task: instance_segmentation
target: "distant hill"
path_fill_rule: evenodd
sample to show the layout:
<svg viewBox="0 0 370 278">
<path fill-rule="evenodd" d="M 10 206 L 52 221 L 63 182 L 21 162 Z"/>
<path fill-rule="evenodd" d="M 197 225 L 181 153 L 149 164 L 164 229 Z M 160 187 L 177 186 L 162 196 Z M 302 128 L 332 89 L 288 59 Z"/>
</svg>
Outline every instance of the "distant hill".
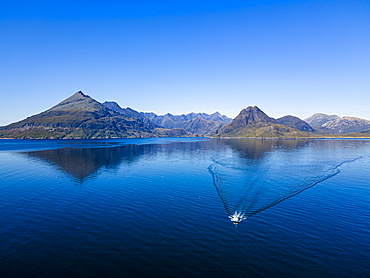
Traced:
<svg viewBox="0 0 370 278">
<path fill-rule="evenodd" d="M 335 120 L 340 118 L 339 116 L 335 115 L 329 115 L 321 113 L 316 113 L 311 116 L 303 120 L 311 126 L 313 127 L 317 126 L 321 126 L 330 121 Z"/>
<path fill-rule="evenodd" d="M 112 110 L 107 108 L 92 98 L 80 91 L 46 111 L 7 126 L 0 128 L 0 138 L 36 138 L 34 139 L 48 138 L 52 139 L 57 138 L 63 139 L 72 138 L 111 138 L 134 137 L 155 137 L 157 134 L 153 127 L 143 122 L 143 120 L 130 118 Z"/>
<path fill-rule="evenodd" d="M 368 120 L 363 119 L 354 117 L 343 117 L 335 120 L 329 121 L 322 125 L 323 128 L 339 133 L 344 133 L 361 132 L 365 130 L 370 128 L 370 121 Z"/>
<path fill-rule="evenodd" d="M 218 131 L 216 136 L 221 137 L 264 137 L 268 138 L 275 137 L 287 137 L 291 138 L 300 137 L 306 137 L 307 133 L 298 130 L 278 123 L 275 119 L 270 117 L 261 110 L 256 106 L 249 106 L 241 111 L 238 116 L 234 119 L 228 124 L 223 127 Z"/>
<path fill-rule="evenodd" d="M 323 134 L 327 133 L 330 134 L 337 134 L 352 133 L 361 132 L 369 128 L 370 128 L 370 121 L 363 119 L 355 117 L 342 117 L 335 115 L 330 115 L 319 113 L 317 113 L 304 120 L 312 126 L 314 126 L 317 132 Z"/>
<path fill-rule="evenodd" d="M 307 132 L 314 132 L 314 129 L 306 122 L 297 117 L 289 115 L 276 119 L 276 121 L 277 123 L 283 125 L 302 131 Z"/>
</svg>

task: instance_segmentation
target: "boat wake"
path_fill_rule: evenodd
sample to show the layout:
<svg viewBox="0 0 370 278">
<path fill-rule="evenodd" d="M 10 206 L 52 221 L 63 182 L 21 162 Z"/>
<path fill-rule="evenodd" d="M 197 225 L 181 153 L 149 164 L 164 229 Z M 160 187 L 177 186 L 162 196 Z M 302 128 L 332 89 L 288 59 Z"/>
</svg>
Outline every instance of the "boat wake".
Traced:
<svg viewBox="0 0 370 278">
<path fill-rule="evenodd" d="M 346 160 L 336 164 L 325 159 L 320 161 L 304 158 L 300 160 L 292 160 L 290 156 L 286 155 L 275 159 L 265 160 L 258 163 L 251 163 L 244 161 L 246 163 L 231 163 L 219 162 L 213 159 L 213 163 L 207 168 L 212 175 L 214 185 L 222 202 L 227 215 L 235 225 L 246 219 L 279 203 L 340 173 L 340 167 L 345 164 L 353 162 L 362 158 L 362 156 L 352 159 Z"/>
</svg>

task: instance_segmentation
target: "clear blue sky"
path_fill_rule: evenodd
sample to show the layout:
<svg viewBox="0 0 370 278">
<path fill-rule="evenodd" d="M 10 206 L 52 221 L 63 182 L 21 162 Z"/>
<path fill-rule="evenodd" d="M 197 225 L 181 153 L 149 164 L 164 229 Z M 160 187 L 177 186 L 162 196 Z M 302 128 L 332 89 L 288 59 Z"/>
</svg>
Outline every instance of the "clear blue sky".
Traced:
<svg viewBox="0 0 370 278">
<path fill-rule="evenodd" d="M 234 117 L 244 108 L 250 105 L 257 105 L 270 116 L 275 117 L 291 114 L 304 118 L 316 112 L 355 116 L 370 119 L 370 1 L 322 1 L 216 1 L 187 0 L 159 1 L 67 1 L 34 1 L 0 0 L 0 125 L 5 125 L 43 111 L 80 90 L 99 101 L 115 100 L 123 107 L 129 107 L 141 111 L 152 111 L 158 114 L 170 113 L 175 114 L 194 112 L 218 112 Z"/>
</svg>

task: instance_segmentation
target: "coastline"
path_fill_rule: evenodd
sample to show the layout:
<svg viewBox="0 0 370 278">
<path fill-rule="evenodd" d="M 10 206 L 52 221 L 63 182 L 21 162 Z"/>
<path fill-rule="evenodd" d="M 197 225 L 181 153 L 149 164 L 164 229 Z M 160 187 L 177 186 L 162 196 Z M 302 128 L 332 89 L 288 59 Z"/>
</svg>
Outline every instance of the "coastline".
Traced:
<svg viewBox="0 0 370 278">
<path fill-rule="evenodd" d="M 97 140 L 120 139 L 138 139 L 161 138 L 201 138 L 224 139 L 240 139 L 263 140 L 300 140 L 323 139 L 370 139 L 370 136 L 349 136 L 339 135 L 335 136 L 331 135 L 332 136 L 323 136 L 301 137 L 223 137 L 201 136 L 192 136 L 170 137 L 172 136 L 165 137 L 159 136 L 161 137 L 125 137 L 103 138 L 0 138 L 0 140 Z"/>
</svg>

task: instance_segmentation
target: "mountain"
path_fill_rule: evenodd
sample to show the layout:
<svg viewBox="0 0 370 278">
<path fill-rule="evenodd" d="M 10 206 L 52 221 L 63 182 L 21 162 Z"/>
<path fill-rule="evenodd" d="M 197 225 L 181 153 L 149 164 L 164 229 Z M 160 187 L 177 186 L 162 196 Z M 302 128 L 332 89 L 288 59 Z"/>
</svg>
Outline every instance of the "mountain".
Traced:
<svg viewBox="0 0 370 278">
<path fill-rule="evenodd" d="M 365 130 L 370 128 L 370 121 L 368 120 L 363 119 L 354 117 L 343 117 L 327 122 L 321 126 L 324 128 L 333 131 L 337 133 L 345 133 L 360 132 L 365 131 Z"/>
<path fill-rule="evenodd" d="M 175 122 L 181 122 L 188 121 L 194 119 L 200 118 L 209 121 L 215 121 L 224 124 L 230 123 L 232 119 L 231 119 L 224 115 L 222 115 L 218 112 L 212 113 L 214 114 L 200 113 L 193 113 L 178 115 L 173 115 L 169 113 L 168 113 L 164 115 L 156 115 L 155 113 L 149 112 L 141 112 L 141 114 L 148 118 L 159 125 L 167 128 L 171 128 L 171 125 Z"/>
<path fill-rule="evenodd" d="M 277 123 L 283 125 L 302 131 L 307 132 L 314 132 L 314 129 L 306 122 L 297 117 L 289 115 L 276 119 L 276 121 Z"/>
<path fill-rule="evenodd" d="M 7 126 L 0 128 L 0 138 L 33 138 L 37 139 L 46 138 L 54 139 L 83 138 L 111 138 L 134 137 L 154 137 L 158 136 L 154 128 L 140 119 L 131 118 L 107 108 L 103 105 L 80 91 L 46 111 Z"/>
<path fill-rule="evenodd" d="M 187 121 L 181 122 L 180 122 L 183 129 L 193 134 L 202 135 L 207 135 L 212 133 L 221 128 L 224 124 L 220 122 L 216 121 L 212 121 L 206 120 L 202 118 L 195 118 Z"/>
<path fill-rule="evenodd" d="M 329 137 L 328 135 L 336 137 L 366 137 L 370 132 L 370 121 L 354 117 L 342 117 L 317 113 L 306 119 L 307 122 L 290 115 L 275 119 L 269 116 L 256 106 L 249 106 L 241 111 L 237 117 L 231 119 L 217 112 L 212 114 L 202 113 L 193 113 L 178 115 L 167 114 L 160 116 L 150 112 L 139 112 L 131 108 L 122 108 L 116 102 L 110 101 L 100 103 L 89 96 L 79 91 L 46 111 L 0 128 L 0 138 L 35 139 L 81 139 L 104 138 L 121 138 L 197 136 L 271 138 Z M 315 130 L 310 126 L 315 124 Z"/>
<path fill-rule="evenodd" d="M 261 110 L 256 106 L 252 107 L 253 106 L 249 106 L 241 111 L 237 117 L 233 119 L 231 123 L 228 124 L 222 128 L 220 130 L 221 133 L 226 133 L 231 131 L 249 126 L 257 125 L 262 126 L 266 126 L 277 123 L 276 122 L 276 120 L 268 116 Z"/>
<path fill-rule="evenodd" d="M 335 120 L 340 118 L 339 116 L 335 115 L 329 115 L 321 113 L 316 113 L 311 116 L 303 120 L 311 126 L 315 127 L 316 126 L 321 126 L 330 121 Z"/>
<path fill-rule="evenodd" d="M 111 101 L 107 101 L 103 103 L 102 104 L 102 105 L 109 109 L 119 113 L 125 116 L 130 118 L 142 120 L 146 126 L 150 127 L 151 128 L 158 128 L 162 127 L 158 125 L 146 117 L 141 113 L 129 107 L 125 108 L 120 107 L 117 102 Z"/>
<path fill-rule="evenodd" d="M 316 113 L 304 120 L 312 126 L 314 126 L 317 132 L 323 134 L 327 133 L 330 134 L 339 134 L 357 132 L 361 132 L 366 129 L 370 128 L 370 121 L 363 119 L 355 117 L 342 117 L 335 115 L 329 115 L 320 113 Z"/>
<path fill-rule="evenodd" d="M 131 107 L 124 108 L 120 107 L 117 102 L 111 101 L 105 101 L 105 102 L 101 104 L 107 108 L 124 115 L 131 118 L 142 119 L 146 118 L 142 115 L 142 114 L 137 111 L 130 108 Z"/>
<path fill-rule="evenodd" d="M 222 115 L 218 112 L 216 112 L 212 114 L 202 113 L 191 113 L 186 115 L 188 118 L 195 119 L 199 118 L 202 119 L 209 121 L 213 121 L 223 123 L 221 124 L 226 124 L 231 122 L 232 119 L 224 115 Z"/>
<path fill-rule="evenodd" d="M 224 125 L 231 122 L 231 119 L 226 116 L 216 112 L 212 114 L 202 113 L 193 113 L 178 115 L 173 115 L 169 113 L 164 115 L 159 116 L 154 113 L 150 112 L 141 112 L 141 114 L 159 126 L 168 129 L 181 128 L 190 133 L 200 135 L 206 135 L 214 132 Z"/>
<path fill-rule="evenodd" d="M 249 106 L 241 111 L 237 117 L 230 123 L 224 126 L 219 130 L 217 131 L 216 136 L 221 137 L 266 137 L 270 138 L 275 137 L 287 137 L 291 138 L 296 137 L 305 137 L 308 135 L 306 133 L 290 127 L 283 125 L 279 124 L 275 119 L 270 117 L 261 110 L 256 106 Z"/>
</svg>

